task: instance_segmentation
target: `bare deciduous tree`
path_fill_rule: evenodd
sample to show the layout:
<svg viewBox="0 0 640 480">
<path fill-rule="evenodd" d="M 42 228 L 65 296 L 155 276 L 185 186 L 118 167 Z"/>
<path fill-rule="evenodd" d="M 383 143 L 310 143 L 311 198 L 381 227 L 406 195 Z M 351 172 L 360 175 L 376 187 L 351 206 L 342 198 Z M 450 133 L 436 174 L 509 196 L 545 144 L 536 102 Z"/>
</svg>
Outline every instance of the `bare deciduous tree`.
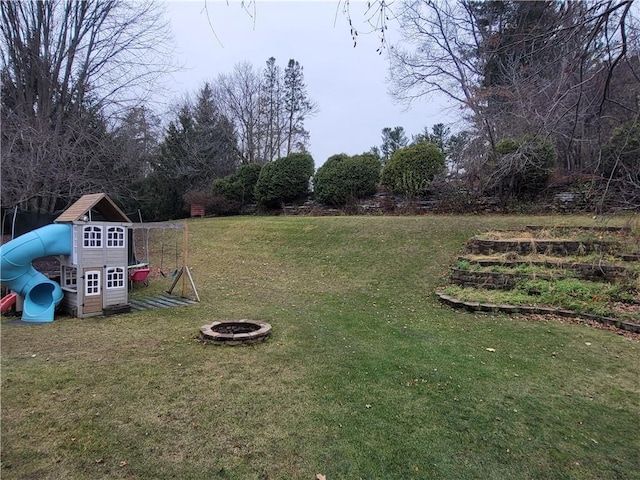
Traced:
<svg viewBox="0 0 640 480">
<path fill-rule="evenodd" d="M 239 136 L 242 163 L 265 163 L 263 135 L 263 124 L 261 120 L 261 80 L 260 75 L 250 63 L 244 62 L 235 65 L 233 72 L 229 74 L 222 74 L 218 76 L 214 86 L 216 101 L 223 112 L 235 125 Z"/>
<path fill-rule="evenodd" d="M 118 174 L 129 175 L 131 159 L 121 158 L 110 131 L 126 107 L 136 103 L 153 84 L 158 75 L 165 73 L 168 68 L 166 61 L 168 28 L 162 17 L 162 11 L 153 2 L 146 2 L 48 0 L 40 2 L 0 2 L 0 26 L 2 101 L 2 200 L 4 205 L 16 205 L 36 211 L 51 212 L 90 190 L 101 189 L 117 196 L 126 182 Z"/>
<path fill-rule="evenodd" d="M 263 164 L 294 151 L 304 151 L 308 141 L 309 134 L 304 128 L 304 120 L 317 110 L 315 103 L 308 98 L 302 72 L 302 66 L 296 60 L 290 60 L 283 76 L 275 64 L 275 59 L 269 59 L 265 71 L 256 70 L 249 62 L 236 64 L 232 73 L 219 75 L 214 84 L 216 101 L 226 116 L 234 123 L 240 139 L 240 147 L 243 163 L 254 163 Z"/>
<path fill-rule="evenodd" d="M 586 2 L 528 1 L 481 2 L 465 0 L 449 1 L 406 0 L 398 10 L 403 40 L 402 45 L 391 49 L 392 79 L 395 97 L 406 102 L 435 93 L 445 95 L 471 114 L 469 118 L 486 146 L 485 155 L 472 160 L 483 162 L 495 157 L 496 147 L 500 140 L 525 136 L 552 140 L 559 152 L 555 168 L 576 172 L 595 172 L 601 149 L 614 127 L 634 118 L 638 112 L 639 74 L 634 59 L 640 49 L 638 43 L 639 31 L 631 0 L 594 0 Z M 467 171 L 480 173 L 489 170 L 468 165 Z M 511 170 L 500 164 L 493 173 Z M 506 161 L 513 157 L 501 156 Z"/>
</svg>

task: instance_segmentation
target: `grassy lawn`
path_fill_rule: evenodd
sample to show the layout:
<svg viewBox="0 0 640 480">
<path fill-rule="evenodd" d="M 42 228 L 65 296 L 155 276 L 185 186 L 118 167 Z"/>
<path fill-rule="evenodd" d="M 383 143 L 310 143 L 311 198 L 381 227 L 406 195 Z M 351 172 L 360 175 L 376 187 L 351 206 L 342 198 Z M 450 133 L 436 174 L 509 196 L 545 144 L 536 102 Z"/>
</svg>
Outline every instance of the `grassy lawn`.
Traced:
<svg viewBox="0 0 640 480">
<path fill-rule="evenodd" d="M 470 236 L 492 229 L 519 228 L 529 224 L 592 224 L 588 217 L 425 216 L 421 217 L 268 217 L 190 220 L 189 262 L 202 302 L 194 306 L 84 320 L 61 317 L 49 325 L 2 326 L 2 479 L 315 479 L 318 472 L 332 479 L 640 479 L 640 343 L 612 332 L 575 324 L 455 311 L 440 305 L 432 292 L 445 283 L 448 270 Z M 247 318 L 270 322 L 274 330 L 267 343 L 246 347 L 205 346 L 196 338 L 200 326 L 221 318 Z M 166 289 L 171 279 L 154 278 L 147 292 Z"/>
</svg>

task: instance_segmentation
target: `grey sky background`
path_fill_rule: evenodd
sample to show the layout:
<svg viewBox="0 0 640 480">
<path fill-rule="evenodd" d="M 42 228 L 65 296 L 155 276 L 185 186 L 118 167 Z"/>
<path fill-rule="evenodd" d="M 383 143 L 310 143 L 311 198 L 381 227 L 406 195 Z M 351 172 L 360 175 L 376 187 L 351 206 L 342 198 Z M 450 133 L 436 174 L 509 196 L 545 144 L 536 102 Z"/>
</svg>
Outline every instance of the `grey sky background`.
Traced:
<svg viewBox="0 0 640 480">
<path fill-rule="evenodd" d="M 359 154 L 381 143 L 381 130 L 385 127 L 403 126 L 409 137 L 436 123 L 451 123 L 454 116 L 443 99 L 422 100 L 414 103 L 410 109 L 395 103 L 388 94 L 388 59 L 376 52 L 380 42 L 377 34 L 364 35 L 372 29 L 365 22 L 366 2 L 351 1 L 352 20 L 360 33 L 357 46 L 353 47 L 348 23 L 338 0 L 322 1 L 257 1 L 249 12 L 242 9 L 239 1 L 202 0 L 186 1 L 166 2 L 166 13 L 173 31 L 177 60 L 185 69 L 173 74 L 173 81 L 167 86 L 173 100 L 178 100 L 185 94 L 195 94 L 205 81 L 213 80 L 221 73 L 230 73 L 236 63 L 247 61 L 261 69 L 272 55 L 283 70 L 290 58 L 298 60 L 303 67 L 308 95 L 318 104 L 319 112 L 304 123 L 310 132 L 310 151 L 317 167 L 335 153 Z M 400 37 L 391 21 L 387 37 L 392 43 Z"/>
</svg>

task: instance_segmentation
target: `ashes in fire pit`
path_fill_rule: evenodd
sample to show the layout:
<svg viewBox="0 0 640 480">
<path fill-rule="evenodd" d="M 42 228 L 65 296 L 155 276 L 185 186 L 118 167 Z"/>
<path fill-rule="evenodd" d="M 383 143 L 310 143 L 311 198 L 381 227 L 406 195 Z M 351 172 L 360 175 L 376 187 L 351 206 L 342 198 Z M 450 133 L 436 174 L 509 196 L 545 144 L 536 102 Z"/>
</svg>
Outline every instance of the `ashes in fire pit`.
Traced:
<svg viewBox="0 0 640 480">
<path fill-rule="evenodd" d="M 271 325 L 267 323 L 243 319 L 241 320 L 226 320 L 213 322 L 212 324 L 202 326 L 200 330 L 200 338 L 209 343 L 231 345 L 253 344 L 264 341 L 270 335 Z"/>
</svg>

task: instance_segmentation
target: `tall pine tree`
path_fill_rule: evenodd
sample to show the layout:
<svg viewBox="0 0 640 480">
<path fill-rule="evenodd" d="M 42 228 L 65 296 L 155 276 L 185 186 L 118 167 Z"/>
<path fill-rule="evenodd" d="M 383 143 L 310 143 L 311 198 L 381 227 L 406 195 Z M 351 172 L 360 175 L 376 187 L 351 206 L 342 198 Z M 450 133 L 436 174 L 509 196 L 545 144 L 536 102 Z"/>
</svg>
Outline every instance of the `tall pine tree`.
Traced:
<svg viewBox="0 0 640 480">
<path fill-rule="evenodd" d="M 147 183 L 152 196 L 156 199 L 155 211 L 149 214 L 155 219 L 179 218 L 187 213 L 182 199 L 186 193 L 195 191 L 208 192 L 214 179 L 224 177 L 234 172 L 239 164 L 239 155 L 237 145 L 237 137 L 232 123 L 220 112 L 215 103 L 212 89 L 206 83 L 198 93 L 194 104 L 187 101 L 182 105 L 176 119 L 170 122 L 161 145 L 159 159 L 152 176 Z"/>
<path fill-rule="evenodd" d="M 304 81 L 303 68 L 296 60 L 290 59 L 285 70 L 284 83 L 284 100 L 286 119 L 286 155 L 288 156 L 294 149 L 298 151 L 305 151 L 308 145 L 309 139 L 309 133 L 304 127 L 304 122 L 307 117 L 313 114 L 317 111 L 317 107 L 308 97 Z"/>
<path fill-rule="evenodd" d="M 285 142 L 285 121 L 282 73 L 281 68 L 275 64 L 276 60 L 273 56 L 267 60 L 263 75 L 262 89 L 260 102 L 262 122 L 264 126 L 262 130 L 264 137 L 264 149 L 263 149 L 265 161 L 272 161 L 282 156 L 282 148 Z"/>
<path fill-rule="evenodd" d="M 227 176 L 234 172 L 239 163 L 239 156 L 237 146 L 237 140 L 233 125 L 226 116 L 221 113 L 214 101 L 213 91 L 207 82 L 198 94 L 193 110 L 194 128 L 194 143 L 192 147 L 192 163 L 194 167 L 196 177 L 192 183 L 195 188 L 207 189 L 213 179 Z"/>
</svg>

